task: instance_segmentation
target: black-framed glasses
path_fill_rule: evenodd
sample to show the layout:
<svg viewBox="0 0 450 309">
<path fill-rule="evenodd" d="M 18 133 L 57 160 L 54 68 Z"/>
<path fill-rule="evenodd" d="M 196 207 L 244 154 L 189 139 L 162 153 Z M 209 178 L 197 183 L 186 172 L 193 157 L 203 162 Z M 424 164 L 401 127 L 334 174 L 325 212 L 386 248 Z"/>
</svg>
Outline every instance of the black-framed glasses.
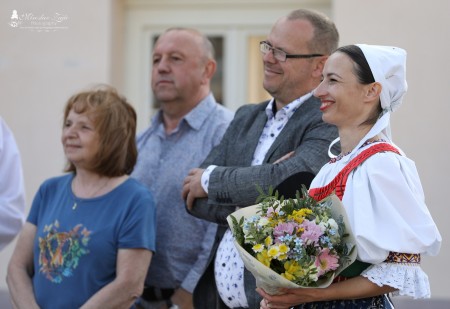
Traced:
<svg viewBox="0 0 450 309">
<path fill-rule="evenodd" d="M 285 52 L 281 50 L 277 49 L 273 47 L 266 41 L 261 41 L 260 44 L 260 51 L 264 54 L 271 52 L 273 53 L 274 58 L 281 62 L 285 62 L 287 58 L 311 58 L 323 56 L 325 55 L 321 54 L 288 54 Z"/>
</svg>

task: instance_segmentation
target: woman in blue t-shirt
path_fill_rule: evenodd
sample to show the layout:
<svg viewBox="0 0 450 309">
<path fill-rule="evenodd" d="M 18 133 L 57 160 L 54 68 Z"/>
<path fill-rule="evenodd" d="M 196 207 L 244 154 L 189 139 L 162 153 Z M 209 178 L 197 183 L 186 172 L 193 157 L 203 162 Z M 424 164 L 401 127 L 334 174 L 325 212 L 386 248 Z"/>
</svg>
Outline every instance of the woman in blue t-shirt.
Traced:
<svg viewBox="0 0 450 309">
<path fill-rule="evenodd" d="M 137 154 L 135 142 L 136 114 L 132 106 L 111 87 L 100 87 L 94 90 L 78 93 L 70 98 L 65 108 L 62 135 L 62 143 L 68 162 L 65 175 L 45 180 L 36 194 L 26 223 L 22 231 L 9 264 L 7 280 L 13 303 L 16 308 L 130 308 L 142 291 L 146 274 L 155 246 L 155 206 L 150 192 L 135 180 L 128 177 L 135 165 Z"/>
</svg>

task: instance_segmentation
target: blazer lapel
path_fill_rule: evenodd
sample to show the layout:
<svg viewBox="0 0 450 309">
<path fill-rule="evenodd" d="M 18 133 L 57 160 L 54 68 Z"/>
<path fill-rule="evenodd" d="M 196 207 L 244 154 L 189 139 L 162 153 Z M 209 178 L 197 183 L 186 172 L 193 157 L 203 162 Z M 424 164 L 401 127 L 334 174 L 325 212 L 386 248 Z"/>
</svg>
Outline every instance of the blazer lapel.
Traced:
<svg viewBox="0 0 450 309">
<path fill-rule="evenodd" d="M 307 114 L 307 109 L 311 108 L 309 103 L 315 97 L 311 97 L 300 106 L 291 117 L 286 124 L 272 145 L 269 149 L 265 157 L 264 162 L 268 163 L 276 160 L 271 160 L 273 155 L 281 146 L 285 146 L 286 142 L 292 140 L 292 135 L 302 135 L 302 132 L 298 132 L 298 122 L 301 121 L 304 115 Z M 283 152 L 279 155 L 284 155 L 291 151 L 295 149 L 282 149 L 279 151 Z M 274 159 L 279 159 L 278 157 Z"/>
<path fill-rule="evenodd" d="M 245 143 L 244 148 L 241 154 L 235 154 L 237 155 L 245 157 L 245 161 L 249 164 L 253 161 L 253 157 L 261 135 L 263 131 L 264 127 L 267 122 L 267 116 L 265 112 L 265 106 L 264 109 L 259 111 L 255 119 L 252 124 L 251 129 L 251 134 L 249 134 L 249 140 Z"/>
</svg>

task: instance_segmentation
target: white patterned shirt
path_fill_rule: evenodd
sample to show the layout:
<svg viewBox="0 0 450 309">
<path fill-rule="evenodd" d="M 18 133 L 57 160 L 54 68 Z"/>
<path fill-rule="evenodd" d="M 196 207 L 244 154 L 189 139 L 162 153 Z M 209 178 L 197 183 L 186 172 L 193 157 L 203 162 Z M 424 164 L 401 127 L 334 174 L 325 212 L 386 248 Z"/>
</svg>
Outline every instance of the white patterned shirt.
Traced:
<svg viewBox="0 0 450 309">
<path fill-rule="evenodd" d="M 220 297 L 229 308 L 244 307 L 248 307 L 244 285 L 244 265 L 233 242 L 233 236 L 231 230 L 227 229 L 219 245 L 216 255 L 214 269 L 216 284 Z M 301 105 L 312 96 L 312 92 L 297 99 L 285 106 L 274 114 L 273 104 L 275 103 L 273 98 L 267 106 L 265 111 L 268 118 L 260 137 L 258 144 L 255 150 L 251 166 L 261 165 L 268 151 L 290 118 Z M 206 192 L 209 181 L 209 177 L 215 166 L 211 165 L 205 171 L 202 176 L 202 185 Z"/>
</svg>

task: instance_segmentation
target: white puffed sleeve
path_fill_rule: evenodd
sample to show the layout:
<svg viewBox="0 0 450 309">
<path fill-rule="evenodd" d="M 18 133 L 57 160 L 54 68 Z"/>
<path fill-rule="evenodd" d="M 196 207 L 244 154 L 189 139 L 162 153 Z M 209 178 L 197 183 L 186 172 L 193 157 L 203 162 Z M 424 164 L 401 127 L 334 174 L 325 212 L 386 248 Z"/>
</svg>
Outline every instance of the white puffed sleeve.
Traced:
<svg viewBox="0 0 450 309">
<path fill-rule="evenodd" d="M 377 154 L 369 158 L 350 174 L 342 201 L 348 213 L 353 232 L 358 244 L 358 256 L 362 261 L 376 264 L 385 260 L 390 251 L 395 252 L 435 255 L 440 251 L 441 237 L 425 203 L 423 191 L 417 171 L 413 162 L 405 157 L 389 152 Z"/>
</svg>

